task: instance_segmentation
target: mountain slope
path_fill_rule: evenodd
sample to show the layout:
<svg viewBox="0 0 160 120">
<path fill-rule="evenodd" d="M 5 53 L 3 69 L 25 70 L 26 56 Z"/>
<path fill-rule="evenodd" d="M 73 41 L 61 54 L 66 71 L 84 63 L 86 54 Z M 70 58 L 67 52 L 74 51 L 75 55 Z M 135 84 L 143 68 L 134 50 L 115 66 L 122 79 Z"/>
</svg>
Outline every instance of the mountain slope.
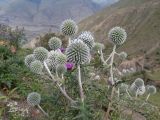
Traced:
<svg viewBox="0 0 160 120">
<path fill-rule="evenodd" d="M 107 34 L 110 29 L 115 26 L 120 26 L 126 29 L 127 33 L 128 33 L 128 37 L 127 42 L 119 49 L 127 50 L 127 52 L 131 54 L 140 53 L 147 51 L 149 49 L 153 48 L 156 44 L 160 42 L 160 1 L 158 0 L 120 0 L 119 2 L 90 17 L 80 22 L 80 30 L 88 30 L 93 31 L 98 42 L 99 41 L 100 41 L 104 43 L 107 43 Z"/>
<path fill-rule="evenodd" d="M 54 31 L 60 30 L 59 29 L 60 23 L 64 20 L 70 18 L 74 19 L 77 22 L 93 14 L 104 7 L 105 6 L 112 4 L 112 3 L 118 1 L 116 0 L 0 0 L 0 23 L 3 23 L 14 27 L 16 26 L 25 27 L 26 33 L 31 39 L 42 33 L 48 32 L 50 28 Z"/>
</svg>

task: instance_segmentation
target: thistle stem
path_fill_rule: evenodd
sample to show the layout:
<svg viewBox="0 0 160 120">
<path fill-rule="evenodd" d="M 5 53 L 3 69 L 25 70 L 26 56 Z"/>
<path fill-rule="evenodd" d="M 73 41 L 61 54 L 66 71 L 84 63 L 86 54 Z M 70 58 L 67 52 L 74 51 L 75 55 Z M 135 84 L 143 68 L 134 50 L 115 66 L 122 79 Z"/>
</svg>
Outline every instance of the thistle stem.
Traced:
<svg viewBox="0 0 160 120">
<path fill-rule="evenodd" d="M 148 94 L 146 100 L 147 102 L 150 96 L 150 94 Z"/>
<path fill-rule="evenodd" d="M 109 60 L 111 57 L 110 66 L 110 71 L 111 79 L 112 81 L 110 82 L 114 83 L 113 69 L 113 65 L 114 57 L 116 48 L 116 44 L 113 48 L 113 52 L 112 50 L 111 56 L 109 56 Z M 114 95 L 115 87 L 114 85 L 112 88 L 110 99 L 108 106 L 107 112 L 106 112 L 105 116 L 105 120 L 109 120 L 109 115 L 112 104 L 112 100 Z"/>
<path fill-rule="evenodd" d="M 101 48 L 100 53 L 100 57 L 102 62 L 105 63 L 104 56 Z"/>
<path fill-rule="evenodd" d="M 45 116 L 49 117 L 48 113 L 47 113 L 42 109 L 40 105 L 38 105 L 38 108 L 42 111 Z"/>
<path fill-rule="evenodd" d="M 71 38 L 69 36 L 68 45 L 72 44 L 71 43 Z"/>
<path fill-rule="evenodd" d="M 81 74 L 80 65 L 78 65 L 78 81 L 80 89 L 80 93 L 81 101 L 84 102 L 84 94 L 82 84 L 81 78 Z"/>
<path fill-rule="evenodd" d="M 70 101 L 73 103 L 77 102 L 75 101 L 70 97 L 69 96 L 66 92 L 65 89 L 63 89 L 59 83 L 57 83 L 59 82 L 55 80 L 53 75 L 51 73 L 45 61 L 44 60 L 44 65 L 48 73 L 52 79 L 52 80 L 60 90 L 63 95 Z"/>
</svg>

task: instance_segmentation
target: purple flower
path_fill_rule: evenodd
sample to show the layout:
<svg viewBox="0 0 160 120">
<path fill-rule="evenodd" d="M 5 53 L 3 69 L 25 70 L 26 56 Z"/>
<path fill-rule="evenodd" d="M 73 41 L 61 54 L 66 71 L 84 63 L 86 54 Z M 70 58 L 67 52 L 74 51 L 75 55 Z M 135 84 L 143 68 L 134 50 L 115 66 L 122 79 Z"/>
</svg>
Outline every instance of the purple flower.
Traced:
<svg viewBox="0 0 160 120">
<path fill-rule="evenodd" d="M 60 50 L 63 54 L 65 52 L 65 48 L 60 48 Z"/>
<path fill-rule="evenodd" d="M 66 65 L 67 70 L 72 70 L 72 69 L 74 66 L 74 64 L 70 62 L 68 62 L 64 65 Z"/>
</svg>

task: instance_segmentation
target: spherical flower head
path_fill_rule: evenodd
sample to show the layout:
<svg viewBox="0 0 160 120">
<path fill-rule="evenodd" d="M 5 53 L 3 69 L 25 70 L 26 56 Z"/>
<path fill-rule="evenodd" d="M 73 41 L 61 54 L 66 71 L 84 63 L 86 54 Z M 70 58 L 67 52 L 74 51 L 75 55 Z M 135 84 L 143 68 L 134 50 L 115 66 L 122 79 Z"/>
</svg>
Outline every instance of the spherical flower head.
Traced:
<svg viewBox="0 0 160 120">
<path fill-rule="evenodd" d="M 139 78 L 138 77 L 135 81 L 135 85 L 138 87 L 145 85 L 144 84 L 144 83 L 143 79 Z"/>
<path fill-rule="evenodd" d="M 59 38 L 55 37 L 53 37 L 49 40 L 48 44 L 50 48 L 50 49 L 55 50 L 56 50 L 60 48 L 61 48 L 62 42 Z"/>
<path fill-rule="evenodd" d="M 72 36 L 76 34 L 78 30 L 78 27 L 76 23 L 74 23 L 76 22 L 70 19 L 68 19 L 62 22 L 64 23 L 61 24 L 61 28 L 60 29 L 63 34 L 64 35 L 68 36 Z"/>
<path fill-rule="evenodd" d="M 122 28 L 120 27 L 115 27 L 110 30 L 108 35 L 109 41 L 115 45 L 121 45 L 126 41 L 127 35 L 126 31 Z"/>
<path fill-rule="evenodd" d="M 91 32 L 88 31 L 82 32 L 81 36 L 80 34 L 78 38 L 79 39 L 81 39 L 91 50 L 93 48 L 94 44 L 94 37 L 93 37 Z"/>
<path fill-rule="evenodd" d="M 93 48 L 93 50 L 98 51 L 100 51 L 104 49 L 106 47 L 101 43 L 95 42 Z"/>
<path fill-rule="evenodd" d="M 58 56 L 60 52 L 59 51 L 55 51 L 53 50 L 51 51 L 50 51 L 48 55 L 48 59 L 49 59 L 52 66 L 52 68 L 54 68 L 55 70 L 57 63 L 56 64 L 57 61 L 57 56 Z"/>
<path fill-rule="evenodd" d="M 72 70 L 74 66 L 74 64 L 70 62 L 67 62 L 65 65 L 68 71 Z"/>
<path fill-rule="evenodd" d="M 136 95 L 136 94 L 139 95 L 143 95 L 145 92 L 145 86 L 144 85 L 140 86 L 138 86 L 134 83 L 136 82 L 132 83 L 132 86 L 131 84 L 129 91 L 130 89 L 131 94 Z"/>
<path fill-rule="evenodd" d="M 65 64 L 67 61 L 67 56 L 64 54 L 60 52 L 59 53 L 58 55 L 57 53 L 56 62 L 58 64 Z"/>
<path fill-rule="evenodd" d="M 67 73 L 67 69 L 65 65 L 63 64 L 64 65 L 60 64 L 58 65 L 57 65 L 56 69 L 58 74 L 60 75 L 65 73 L 66 71 Z"/>
<path fill-rule="evenodd" d="M 149 94 L 155 94 L 157 92 L 156 87 L 152 85 L 148 85 L 147 87 L 146 85 L 146 92 Z"/>
<path fill-rule="evenodd" d="M 67 59 L 68 61 L 78 65 L 78 64 L 82 64 L 86 62 L 87 62 L 88 58 L 89 60 L 90 54 L 90 50 L 86 44 L 82 41 L 78 39 L 79 40 L 75 40 L 72 44 L 70 44 L 66 50 Z"/>
<path fill-rule="evenodd" d="M 43 63 L 42 65 L 41 61 L 36 60 L 34 61 L 30 64 L 30 69 L 33 73 L 40 74 L 42 73 L 43 67 Z"/>
<path fill-rule="evenodd" d="M 123 60 L 127 58 L 127 53 L 125 52 L 121 52 L 119 55 L 119 57 Z"/>
<path fill-rule="evenodd" d="M 25 65 L 28 67 L 30 67 L 30 65 L 34 60 L 35 62 L 35 58 L 33 54 L 29 54 L 31 55 L 27 55 L 25 58 Z"/>
<path fill-rule="evenodd" d="M 139 88 L 137 94 L 139 95 L 143 95 L 144 94 L 146 90 L 144 85 L 140 87 Z"/>
<path fill-rule="evenodd" d="M 48 58 L 48 50 L 43 47 L 37 47 L 34 51 L 33 53 L 35 58 L 36 59 L 43 62 L 45 60 Z"/>
<path fill-rule="evenodd" d="M 27 97 L 27 103 L 32 106 L 35 106 L 40 104 L 41 99 L 41 95 L 40 94 L 36 92 L 31 92 L 33 93 L 29 93 Z"/>
</svg>

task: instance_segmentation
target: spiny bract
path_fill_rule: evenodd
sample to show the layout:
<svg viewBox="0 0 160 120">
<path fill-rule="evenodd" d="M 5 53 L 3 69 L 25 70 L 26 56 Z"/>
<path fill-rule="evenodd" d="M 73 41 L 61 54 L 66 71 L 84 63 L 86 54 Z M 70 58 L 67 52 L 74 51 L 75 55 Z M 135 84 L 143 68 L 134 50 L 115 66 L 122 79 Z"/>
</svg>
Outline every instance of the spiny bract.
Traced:
<svg viewBox="0 0 160 120">
<path fill-rule="evenodd" d="M 120 27 L 115 27 L 110 30 L 108 35 L 109 41 L 115 45 L 121 45 L 126 41 L 127 35 L 126 31 L 122 28 Z"/>
<path fill-rule="evenodd" d="M 33 53 L 35 58 L 40 61 L 42 61 L 42 62 L 48 58 L 48 50 L 46 48 L 42 47 L 37 47 L 34 51 Z"/>
<path fill-rule="evenodd" d="M 64 35 L 68 36 L 72 36 L 76 34 L 78 30 L 78 27 L 76 23 L 74 23 L 76 22 L 70 19 L 68 19 L 62 22 L 64 23 L 61 24 L 61 28 L 60 29 L 63 34 Z"/>
<path fill-rule="evenodd" d="M 78 39 L 81 39 L 91 50 L 94 44 L 94 37 L 93 37 L 91 32 L 87 31 L 84 32 L 83 31 L 81 35 L 79 35 Z"/>
<path fill-rule="evenodd" d="M 30 65 L 34 60 L 35 62 L 35 58 L 33 54 L 29 54 L 31 55 L 27 55 L 25 58 L 25 65 L 28 67 L 30 67 Z"/>
<path fill-rule="evenodd" d="M 48 44 L 50 48 L 50 49 L 55 50 L 56 50 L 60 48 L 61 48 L 62 42 L 59 38 L 55 37 L 53 37 L 49 40 Z"/>
<path fill-rule="evenodd" d="M 40 94 L 36 92 L 31 92 L 33 93 L 29 93 L 27 97 L 27 103 L 32 106 L 35 106 L 40 104 L 41 99 L 41 95 Z"/>
<path fill-rule="evenodd" d="M 90 54 L 90 50 L 88 46 L 82 41 L 78 39 L 74 40 L 74 41 L 71 45 L 70 44 L 66 50 L 66 52 L 67 58 L 69 62 L 72 62 L 76 64 L 82 64 L 86 62 L 87 62 L 88 58 L 89 60 Z"/>
<path fill-rule="evenodd" d="M 36 60 L 34 61 L 30 64 L 30 70 L 35 73 L 40 74 L 42 73 L 43 67 L 43 63 L 42 65 L 41 61 Z"/>
</svg>

